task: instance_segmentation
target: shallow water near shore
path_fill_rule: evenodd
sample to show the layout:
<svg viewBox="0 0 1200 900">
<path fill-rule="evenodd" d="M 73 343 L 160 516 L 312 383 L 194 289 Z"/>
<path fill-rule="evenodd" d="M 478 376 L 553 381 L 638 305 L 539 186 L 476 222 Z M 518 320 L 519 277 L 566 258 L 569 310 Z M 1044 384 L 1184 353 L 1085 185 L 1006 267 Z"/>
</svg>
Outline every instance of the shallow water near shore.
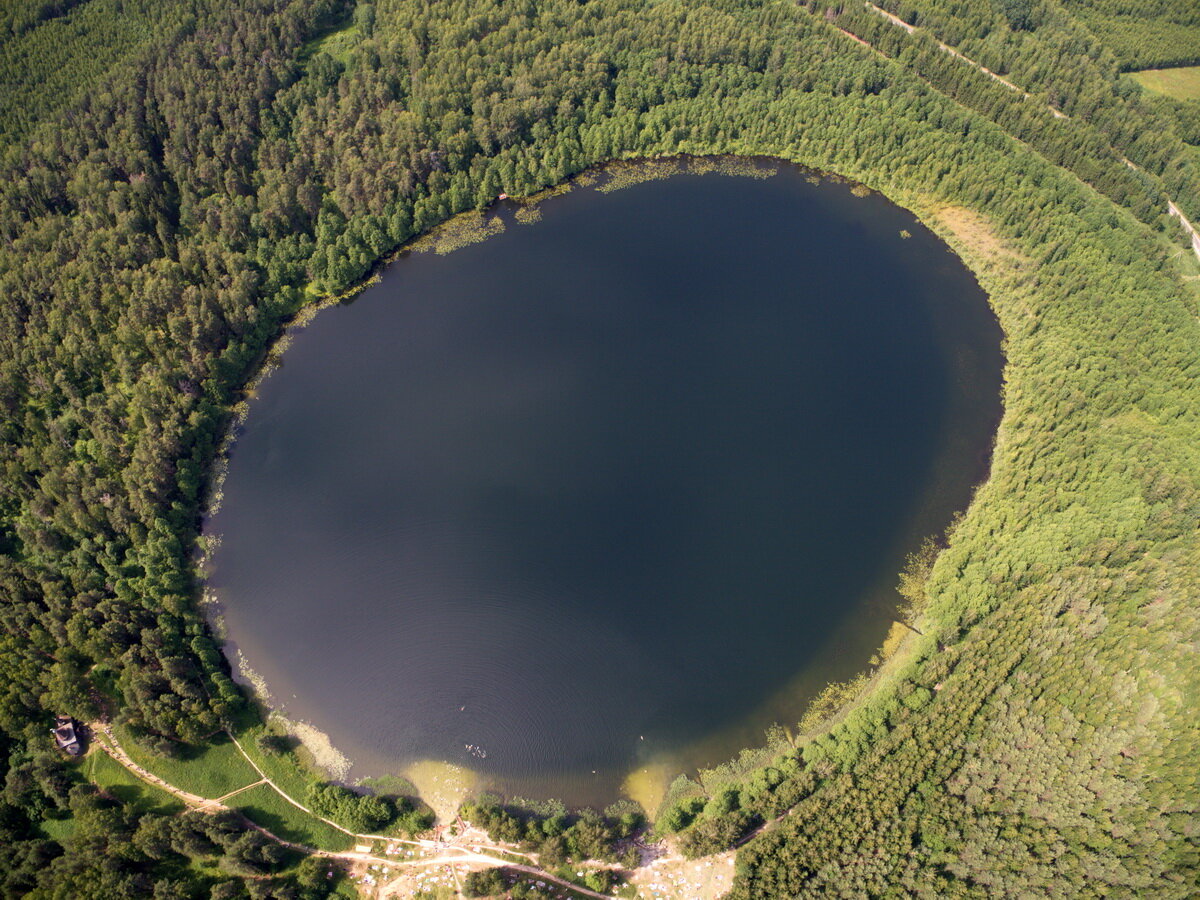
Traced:
<svg viewBox="0 0 1200 900">
<path fill-rule="evenodd" d="M 897 572 L 925 536 L 942 531 L 984 473 L 1000 406 L 1001 332 L 970 272 L 910 212 L 782 165 L 767 179 L 683 172 L 607 194 L 585 187 L 544 202 L 537 224 L 516 224 L 513 205 L 500 207 L 505 233 L 451 253 L 406 255 L 350 305 L 325 312 L 296 334 L 279 367 L 261 386 L 233 451 L 221 509 L 209 527 L 222 537 L 209 574 L 230 639 L 290 717 L 312 723 L 352 760 L 351 777 L 397 773 L 429 759 L 472 769 L 482 783 L 512 794 L 600 805 L 616 800 L 626 775 L 645 766 L 664 773 L 720 764 L 776 722 L 793 726 L 813 693 L 864 668 L 895 617 Z"/>
</svg>

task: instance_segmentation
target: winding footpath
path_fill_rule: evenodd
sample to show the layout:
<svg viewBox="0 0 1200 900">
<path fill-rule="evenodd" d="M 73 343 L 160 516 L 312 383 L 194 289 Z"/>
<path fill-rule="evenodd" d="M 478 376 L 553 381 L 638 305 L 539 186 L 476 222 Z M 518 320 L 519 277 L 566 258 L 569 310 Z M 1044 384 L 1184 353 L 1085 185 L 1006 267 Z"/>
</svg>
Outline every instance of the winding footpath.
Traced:
<svg viewBox="0 0 1200 900">
<path fill-rule="evenodd" d="M 1172 202 L 1168 200 L 1168 212 L 1174 217 L 1179 219 L 1187 233 L 1190 237 L 1193 249 L 1198 259 L 1200 259 L 1200 234 L 1190 221 L 1185 217 L 1181 210 Z"/>
<path fill-rule="evenodd" d="M 208 799 L 185 791 L 169 783 L 140 766 L 132 760 L 120 745 L 107 724 L 95 722 L 88 724 L 88 728 L 100 748 L 115 760 L 142 780 L 163 790 L 181 800 L 189 807 L 213 812 L 229 808 L 218 801 Z"/>
<path fill-rule="evenodd" d="M 140 779 L 174 796 L 194 811 L 209 813 L 231 811 L 246 819 L 243 814 L 226 805 L 223 800 L 266 783 L 284 799 L 308 815 L 357 840 L 369 842 L 384 841 L 390 844 L 406 844 L 428 850 L 440 850 L 440 854 L 412 860 L 399 860 L 358 851 L 328 851 L 290 841 L 247 819 L 250 827 L 283 846 L 310 855 L 356 863 L 380 865 L 390 868 L 434 866 L 444 864 L 471 863 L 514 870 L 598 900 L 612 900 L 611 895 L 599 893 L 568 881 L 534 865 L 533 856 L 501 847 L 470 848 L 433 840 L 411 840 L 388 836 L 355 833 L 326 818 L 319 816 L 281 789 L 254 761 L 231 734 L 234 744 L 258 774 L 261 779 L 215 799 L 205 798 L 179 788 L 134 762 L 122 747 L 106 723 L 94 722 L 88 726 L 99 748 Z M 491 854 L 488 851 L 525 857 L 530 863 L 519 863 Z"/>
</svg>

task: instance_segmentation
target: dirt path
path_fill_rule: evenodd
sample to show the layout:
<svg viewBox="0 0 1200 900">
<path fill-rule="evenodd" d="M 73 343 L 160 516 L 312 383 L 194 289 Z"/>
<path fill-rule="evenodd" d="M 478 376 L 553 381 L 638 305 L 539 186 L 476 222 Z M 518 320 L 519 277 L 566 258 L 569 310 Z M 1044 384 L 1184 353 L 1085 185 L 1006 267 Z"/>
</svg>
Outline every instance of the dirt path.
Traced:
<svg viewBox="0 0 1200 900">
<path fill-rule="evenodd" d="M 969 58 L 953 47 L 937 39 L 933 38 L 941 50 L 963 61 L 992 78 L 1009 89 L 1027 98 L 1033 98 L 1034 95 L 979 63 Z M 911 25 L 888 11 L 877 6 L 867 0 L 864 5 L 869 9 L 910 34 L 915 34 L 919 29 L 915 26 Z M 1047 103 L 1047 107 L 1054 116 L 1065 119 L 1069 117 L 1064 112 L 1051 104 Z"/>
<path fill-rule="evenodd" d="M 222 803 L 232 797 L 266 783 L 265 778 L 260 780 L 236 789 L 220 797 L 211 802 Z"/>
<path fill-rule="evenodd" d="M 468 848 L 457 843 L 443 840 L 415 839 L 407 839 L 394 836 L 355 833 L 334 821 L 321 816 L 291 796 L 270 778 L 247 753 L 234 736 L 229 734 L 230 739 L 241 754 L 260 776 L 261 780 L 255 784 L 267 783 L 285 800 L 308 815 L 358 840 L 369 841 L 384 841 L 390 844 L 400 844 L 427 849 L 438 849 L 465 853 L 480 852 L 476 849 Z M 504 847 L 487 845 L 480 841 L 472 841 L 477 847 L 483 843 L 485 851 L 510 854 L 534 860 L 530 855 Z"/>
<path fill-rule="evenodd" d="M 965 55 L 953 47 L 931 36 L 941 50 L 961 60 L 1026 98 L 1036 99 L 1034 95 L 1012 82 Z M 1168 199 L 1168 213 L 1179 220 L 1190 239 L 1193 251 L 1200 260 L 1200 233 L 1173 202 Z M 914 34 L 921 29 L 906 22 L 886 10 L 875 5 L 869 0 L 865 0 L 864 6 L 910 34 Z M 1056 118 L 1069 119 L 1068 115 L 1048 102 L 1044 105 Z M 837 28 L 844 34 L 862 44 L 875 49 L 872 45 L 855 35 L 843 29 Z M 1129 160 L 1122 157 L 1126 165 L 1139 171 L 1144 171 Z"/>
<path fill-rule="evenodd" d="M 1179 219 L 1188 235 L 1190 236 L 1193 250 L 1198 259 L 1200 259 L 1200 234 L 1197 230 L 1172 201 L 1168 201 L 1168 211 L 1171 216 Z"/>
<path fill-rule="evenodd" d="M 483 864 L 487 869 L 501 864 L 505 869 L 522 872 L 536 880 L 554 884 L 582 895 L 600 900 L 613 900 L 612 895 L 599 893 L 567 881 L 534 866 L 499 861 L 487 855 L 466 853 L 466 855 L 453 857 L 437 857 L 422 861 L 421 865 L 454 865 L 468 863 Z M 407 890 L 410 873 L 404 873 L 395 879 L 381 886 L 382 896 L 406 896 L 398 892 Z M 456 883 L 458 874 L 452 869 Z"/>
<path fill-rule="evenodd" d="M 231 740 L 240 753 L 258 774 L 262 780 L 258 784 L 266 783 L 285 800 L 308 815 L 356 839 L 372 840 L 383 840 L 395 843 L 418 844 L 418 842 L 376 835 L 359 835 L 331 820 L 320 816 L 310 809 L 292 797 L 275 783 L 246 752 L 242 746 L 232 734 L 227 732 Z"/>
<path fill-rule="evenodd" d="M 223 805 L 216 801 L 187 792 L 169 783 L 141 767 L 128 756 L 112 734 L 110 729 L 106 724 L 96 723 L 89 723 L 88 727 L 100 748 L 115 760 L 142 780 L 167 792 L 181 800 L 190 807 L 224 809 Z"/>
<path fill-rule="evenodd" d="M 381 865 L 389 869 L 405 867 L 420 867 L 464 863 L 493 867 L 500 866 L 525 873 L 539 880 L 553 883 L 589 897 L 611 900 L 611 895 L 601 894 L 571 883 L 533 865 L 513 862 L 485 851 L 517 855 L 532 860 L 529 855 L 499 847 L 486 847 L 482 850 L 441 841 L 411 840 L 388 836 L 357 834 L 315 813 L 291 797 L 272 781 L 230 734 L 231 739 L 241 753 L 260 776 L 260 780 L 244 786 L 216 799 L 204 798 L 181 789 L 145 769 L 132 760 L 118 742 L 106 723 L 90 723 L 89 727 L 99 747 L 115 760 L 142 780 L 167 792 L 197 811 L 213 813 L 232 809 L 221 801 L 262 784 L 268 784 L 282 797 L 307 814 L 358 840 L 367 841 L 384 841 L 392 845 L 407 845 L 444 851 L 441 855 L 424 857 L 412 860 L 400 860 L 354 851 L 327 851 L 289 841 L 248 820 L 250 827 L 286 847 L 311 855 L 354 863 Z"/>
</svg>

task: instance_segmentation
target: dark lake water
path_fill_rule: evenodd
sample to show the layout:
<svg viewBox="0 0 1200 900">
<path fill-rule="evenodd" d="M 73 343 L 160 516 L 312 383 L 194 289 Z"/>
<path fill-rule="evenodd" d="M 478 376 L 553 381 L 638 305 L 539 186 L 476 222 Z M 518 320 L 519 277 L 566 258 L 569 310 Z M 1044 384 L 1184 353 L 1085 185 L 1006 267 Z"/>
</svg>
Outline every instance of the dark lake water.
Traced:
<svg viewBox="0 0 1200 900">
<path fill-rule="evenodd" d="M 683 174 L 607 194 L 584 188 L 543 204 L 543 220 L 444 256 L 429 253 L 402 258 L 351 305 L 323 312 L 295 341 L 260 392 L 235 448 L 214 529 L 223 536 L 211 570 L 230 636 L 288 714 L 323 729 L 363 775 L 397 772 L 416 759 L 467 765 L 508 791 L 588 803 L 615 799 L 623 775 L 655 758 L 680 767 L 718 764 L 775 722 L 795 723 L 812 691 L 862 669 L 895 615 L 897 571 L 923 536 L 942 530 L 984 474 L 999 407 L 1001 333 L 980 289 L 950 250 L 901 208 L 784 166 L 770 179 Z"/>
</svg>

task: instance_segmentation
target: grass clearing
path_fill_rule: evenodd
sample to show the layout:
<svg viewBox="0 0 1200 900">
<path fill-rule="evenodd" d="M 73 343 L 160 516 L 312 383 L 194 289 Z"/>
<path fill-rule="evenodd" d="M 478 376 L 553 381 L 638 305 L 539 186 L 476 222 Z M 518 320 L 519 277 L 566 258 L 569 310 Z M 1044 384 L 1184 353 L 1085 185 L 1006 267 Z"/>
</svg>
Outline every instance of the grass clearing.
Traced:
<svg viewBox="0 0 1200 900">
<path fill-rule="evenodd" d="M 65 844 L 73 835 L 76 824 L 73 815 L 60 819 L 44 819 L 40 824 L 40 829 L 46 837 L 60 844 Z"/>
<path fill-rule="evenodd" d="M 341 851 L 349 849 L 354 841 L 351 837 L 320 821 L 292 805 L 268 784 L 262 784 L 230 799 L 230 805 L 252 821 L 286 840 L 330 851 Z"/>
<path fill-rule="evenodd" d="M 1152 69 L 1131 73 L 1131 77 L 1146 89 L 1179 100 L 1200 100 L 1200 66 L 1161 69 Z"/>
<path fill-rule="evenodd" d="M 352 21 L 344 21 L 321 31 L 303 45 L 300 49 L 298 57 L 302 64 L 306 64 L 318 53 L 324 52 L 344 66 L 348 63 L 355 47 L 363 39 L 361 29 Z"/>
<path fill-rule="evenodd" d="M 189 748 L 182 758 L 170 758 L 156 755 L 139 746 L 128 731 L 115 726 L 113 732 L 122 747 L 134 762 L 178 788 L 209 799 L 214 799 L 258 781 L 260 777 L 224 733 L 214 737 L 212 743 L 200 748 Z"/>
<path fill-rule="evenodd" d="M 361 30 L 356 26 L 352 24 L 327 36 L 320 41 L 317 47 L 318 51 L 327 53 L 343 65 L 347 65 L 355 48 L 362 38 Z"/>
<path fill-rule="evenodd" d="M 173 814 L 181 811 L 186 807 L 181 801 L 167 792 L 143 781 L 106 753 L 95 748 L 84 760 L 82 770 L 85 777 L 119 802 L 130 805 L 139 813 Z"/>
</svg>

